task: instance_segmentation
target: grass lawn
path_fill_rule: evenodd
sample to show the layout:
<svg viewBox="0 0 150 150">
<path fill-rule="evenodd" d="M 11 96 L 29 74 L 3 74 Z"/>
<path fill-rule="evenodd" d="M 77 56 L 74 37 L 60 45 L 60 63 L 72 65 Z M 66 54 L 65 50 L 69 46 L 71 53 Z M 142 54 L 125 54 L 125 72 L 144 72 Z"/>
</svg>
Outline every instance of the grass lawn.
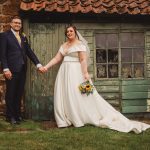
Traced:
<svg viewBox="0 0 150 150">
<path fill-rule="evenodd" d="M 0 119 L 0 150 L 150 150 L 150 130 L 148 130 L 138 135 L 132 132 L 130 133 L 122 133 L 115 131 L 107 129 L 100 128 L 87 125 L 87 126 L 79 128 L 76 128 L 72 127 L 59 129 L 55 127 L 48 128 L 43 122 L 34 122 L 30 120 L 28 120 L 19 125 L 13 126 L 6 122 L 2 119 Z"/>
</svg>

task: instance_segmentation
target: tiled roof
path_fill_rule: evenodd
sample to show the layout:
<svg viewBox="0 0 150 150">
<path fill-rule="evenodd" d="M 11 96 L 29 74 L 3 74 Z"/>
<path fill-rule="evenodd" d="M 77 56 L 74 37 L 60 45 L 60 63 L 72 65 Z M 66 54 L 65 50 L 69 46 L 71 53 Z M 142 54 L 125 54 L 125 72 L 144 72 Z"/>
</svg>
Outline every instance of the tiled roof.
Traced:
<svg viewBox="0 0 150 150">
<path fill-rule="evenodd" d="M 62 12 L 79 13 L 77 12 L 86 13 L 104 13 L 111 14 L 115 13 L 120 14 L 130 14 L 134 15 L 137 14 L 141 14 L 150 15 L 150 0 L 21 0 L 21 4 L 20 6 L 21 10 L 26 11 L 31 10 L 36 11 L 40 11 L 42 10 L 50 12 Z"/>
</svg>

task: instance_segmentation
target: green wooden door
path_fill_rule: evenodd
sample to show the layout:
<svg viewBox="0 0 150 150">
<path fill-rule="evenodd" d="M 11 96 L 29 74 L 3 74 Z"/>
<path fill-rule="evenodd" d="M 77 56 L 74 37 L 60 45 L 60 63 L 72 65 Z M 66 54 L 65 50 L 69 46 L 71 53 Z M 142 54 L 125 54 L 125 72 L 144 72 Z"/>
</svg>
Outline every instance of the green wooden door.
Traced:
<svg viewBox="0 0 150 150">
<path fill-rule="evenodd" d="M 145 78 L 141 79 L 126 80 L 122 80 L 121 85 L 122 83 L 122 92 L 121 90 L 122 96 L 122 112 L 125 113 L 129 113 L 150 112 L 150 31 L 146 31 L 145 34 Z"/>
<path fill-rule="evenodd" d="M 53 101 L 54 85 L 59 65 L 49 70 L 48 73 L 44 74 L 44 75 L 39 73 L 34 65 L 30 62 L 29 64 L 27 76 L 27 82 L 25 96 L 25 107 L 26 113 L 28 117 L 34 120 L 50 120 L 54 118 L 53 109 Z M 29 39 L 33 50 L 43 65 L 47 64 L 51 59 L 57 52 L 59 48 L 59 47 L 65 40 L 64 30 L 66 25 L 64 24 L 55 24 L 45 23 L 41 24 L 32 23 L 29 27 Z"/>
<path fill-rule="evenodd" d="M 146 112 L 150 112 L 150 80 L 148 79 L 143 79 L 139 80 L 127 80 L 122 81 L 122 112 L 125 113 L 133 113 Z"/>
</svg>

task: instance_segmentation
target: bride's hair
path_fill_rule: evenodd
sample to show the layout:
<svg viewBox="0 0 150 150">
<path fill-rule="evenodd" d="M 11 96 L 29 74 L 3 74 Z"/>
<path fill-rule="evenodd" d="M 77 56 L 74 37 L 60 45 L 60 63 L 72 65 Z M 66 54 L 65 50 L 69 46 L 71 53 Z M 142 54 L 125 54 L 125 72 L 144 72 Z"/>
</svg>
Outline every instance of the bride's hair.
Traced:
<svg viewBox="0 0 150 150">
<path fill-rule="evenodd" d="M 67 32 L 68 28 L 73 28 L 75 33 L 75 34 L 78 38 L 79 39 L 77 32 L 77 30 L 75 26 L 74 25 L 70 25 L 66 27 L 65 31 L 65 35 L 67 38 Z"/>
</svg>

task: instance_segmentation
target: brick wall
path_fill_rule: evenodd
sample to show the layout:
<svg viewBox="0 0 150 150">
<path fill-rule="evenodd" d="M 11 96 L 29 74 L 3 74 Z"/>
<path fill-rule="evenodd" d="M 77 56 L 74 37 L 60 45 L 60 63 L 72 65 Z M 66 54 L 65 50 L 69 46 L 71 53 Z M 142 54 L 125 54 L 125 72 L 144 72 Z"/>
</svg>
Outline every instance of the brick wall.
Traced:
<svg viewBox="0 0 150 150">
<path fill-rule="evenodd" d="M 0 32 L 2 32 L 8 29 L 9 29 L 9 23 L 12 16 L 19 14 L 19 12 L 20 0 L 0 0 Z M 5 81 L 3 77 L 1 67 L 0 69 L 0 115 L 4 113 L 5 109 L 5 103 L 4 99 L 5 91 Z"/>
<path fill-rule="evenodd" d="M 18 14 L 19 12 L 20 0 L 1 0 L 0 3 L 0 32 L 7 30 L 9 27 L 10 18 L 13 16 Z"/>
</svg>

